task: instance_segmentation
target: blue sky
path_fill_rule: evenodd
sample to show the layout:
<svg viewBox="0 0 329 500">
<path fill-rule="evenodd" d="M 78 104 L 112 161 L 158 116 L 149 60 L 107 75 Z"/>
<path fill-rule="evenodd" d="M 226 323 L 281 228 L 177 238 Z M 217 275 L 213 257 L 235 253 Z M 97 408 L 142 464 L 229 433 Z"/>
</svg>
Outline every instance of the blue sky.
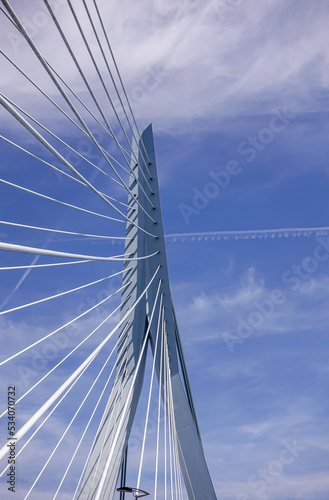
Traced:
<svg viewBox="0 0 329 500">
<path fill-rule="evenodd" d="M 262 238 L 175 237 L 167 239 L 167 253 L 171 285 L 205 451 L 218 498 L 228 500 L 325 500 L 328 490 L 328 307 L 329 282 L 328 175 L 328 6 L 327 1 L 257 0 L 213 0 L 201 3 L 185 0 L 146 2 L 100 2 L 116 56 L 140 127 L 153 123 L 165 234 L 266 230 Z M 14 352 L 11 344 L 23 347 L 32 330 L 37 337 L 73 317 L 69 311 L 81 311 L 81 305 L 90 307 L 121 286 L 118 278 L 108 284 L 50 304 L 24 310 L 2 318 L 3 354 Z M 1 185 L 1 219 L 62 229 L 123 235 L 124 224 L 114 224 L 89 215 L 84 216 Z M 1 300 L 8 308 L 97 279 L 120 270 L 120 266 L 94 263 L 62 272 L 33 270 L 18 287 L 23 271 L 6 274 L 0 281 Z M 2 142 L 1 147 L 1 178 L 100 212 L 103 204 L 85 188 L 77 186 Z M 30 112 L 93 161 L 96 153 L 3 59 L 2 92 Z M 58 40 L 37 1 L 21 6 L 17 0 L 13 4 L 22 17 L 34 40 L 65 78 L 88 100 L 82 84 L 68 59 L 64 59 Z M 108 254 L 108 243 L 64 238 L 1 226 L 2 241 L 101 255 Z M 52 97 L 58 97 L 51 83 L 1 14 L 1 44 L 4 50 L 35 77 Z M 47 454 L 40 444 L 45 437 L 52 443 L 64 427 L 64 409 L 22 461 L 22 489 L 31 484 L 33 454 L 36 468 Z M 57 347 L 56 353 L 36 351 L 15 369 L 20 394 L 26 390 L 22 370 L 35 382 L 42 368 L 51 366 L 66 348 Z M 1 109 L 1 133 L 50 161 L 50 156 Z M 127 194 L 82 163 L 77 166 L 99 186 L 125 202 Z M 97 84 L 86 55 L 72 29 L 71 41 L 92 83 Z M 1 265 L 30 264 L 33 256 L 1 252 Z M 325 228 L 300 236 L 285 232 L 269 236 L 270 230 L 286 228 Z M 54 2 L 64 29 L 71 28 L 64 1 Z M 82 320 L 80 330 L 88 333 L 97 319 L 107 316 L 104 308 L 97 317 Z M 55 376 L 34 397 L 41 400 L 59 383 Z M 3 378 L 3 397 L 13 374 L 8 365 Z M 48 498 L 46 478 L 34 498 Z M 22 421 L 31 412 L 32 404 L 23 406 L 17 418 Z M 105 134 L 100 136 L 101 144 L 115 151 Z M 59 469 L 66 452 L 61 451 L 53 466 Z M 73 396 L 66 409 L 69 414 L 79 396 Z M 123 246 L 118 244 L 110 248 L 111 253 L 122 253 Z M 80 362 L 87 350 L 82 350 L 76 362 Z M 71 330 L 70 345 L 74 345 L 74 334 Z M 72 436 L 72 447 L 79 433 Z M 69 373 L 70 365 L 61 374 Z"/>
</svg>

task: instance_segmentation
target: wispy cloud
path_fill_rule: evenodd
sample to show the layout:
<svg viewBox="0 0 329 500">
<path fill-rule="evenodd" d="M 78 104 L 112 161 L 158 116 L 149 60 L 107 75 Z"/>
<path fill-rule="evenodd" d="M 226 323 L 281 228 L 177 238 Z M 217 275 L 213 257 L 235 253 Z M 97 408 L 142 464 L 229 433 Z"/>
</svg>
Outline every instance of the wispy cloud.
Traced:
<svg viewBox="0 0 329 500">
<path fill-rule="evenodd" d="M 296 111 L 323 111 L 323 101 L 319 96 L 328 89 L 329 82 L 326 20 L 329 6 L 324 2 L 319 2 L 316 9 L 306 3 L 271 0 L 261 4 L 255 0 L 242 1 L 233 9 L 228 9 L 224 17 L 219 14 L 219 2 L 215 0 L 197 4 L 191 0 L 171 2 L 166 8 L 162 2 L 155 2 L 151 5 L 144 0 L 135 4 L 124 2 L 99 2 L 128 90 L 132 97 L 138 85 L 142 88 L 148 75 L 151 82 L 150 71 L 158 69 L 162 75 L 160 84 L 146 90 L 147 100 L 136 98 L 134 103 L 139 119 L 156 121 L 158 127 L 167 130 L 178 123 L 207 117 L 207 121 L 222 116 L 241 114 L 261 114 L 269 112 L 274 105 L 283 102 Z M 57 68 L 61 68 L 63 76 L 83 90 L 83 86 L 69 59 L 63 62 L 61 50 L 53 51 L 54 46 L 62 46 L 50 20 L 44 27 L 36 26 L 32 37 Z M 96 82 L 95 75 L 89 63 L 88 55 L 75 35 L 67 8 L 60 3 L 58 17 L 74 49 L 79 46 L 79 59 L 91 81 Z M 14 29 L 2 18 L 4 29 L 0 37 L 7 50 L 27 68 L 31 65 L 31 57 L 26 51 L 25 43 L 20 43 L 18 51 L 8 35 Z M 18 83 L 15 72 L 6 70 L 4 74 L 4 88 L 13 94 L 31 88 L 19 78 Z M 30 2 L 24 18 L 33 27 L 33 21 L 40 9 L 39 2 Z M 77 7 L 82 23 L 87 33 L 91 31 L 82 8 Z M 38 77 L 50 92 L 49 82 L 38 69 Z M 92 48 L 97 47 L 91 36 Z"/>
</svg>

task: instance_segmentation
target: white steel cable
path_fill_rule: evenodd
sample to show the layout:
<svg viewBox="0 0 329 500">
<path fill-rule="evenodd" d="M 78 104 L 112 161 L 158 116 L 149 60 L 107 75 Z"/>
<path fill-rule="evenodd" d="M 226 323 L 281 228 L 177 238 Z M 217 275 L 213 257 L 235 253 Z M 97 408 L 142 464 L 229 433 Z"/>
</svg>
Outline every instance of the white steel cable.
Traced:
<svg viewBox="0 0 329 500">
<path fill-rule="evenodd" d="M 163 391 L 164 397 L 163 395 L 164 417 L 164 500 L 167 500 L 167 365 L 164 361 L 164 368 L 163 366 L 164 376 L 164 386 Z M 165 338 L 164 336 L 165 341 L 164 346 L 164 360 L 165 360 L 167 345 L 167 331 L 164 332 Z"/>
<path fill-rule="evenodd" d="M 5 99 L 15 108 L 36 124 L 50 135 L 57 140 L 63 145 L 82 159 L 95 168 L 110 179 L 115 181 L 115 179 L 106 172 L 96 165 L 96 164 L 80 153 L 59 137 L 30 114 L 23 109 L 9 98 L 5 95 Z M 124 186 L 117 181 L 122 188 Z M 86 185 L 85 181 L 82 183 Z M 32 133 L 31 130 L 28 131 Z"/>
<path fill-rule="evenodd" d="M 60 161 L 70 170 L 88 187 L 108 205 L 112 208 L 127 221 L 145 233 L 154 237 L 157 237 L 146 231 L 131 220 L 92 184 L 69 162 L 29 123 L 16 109 L 17 105 L 12 105 L 10 100 L 0 92 L 0 103 L 19 122 Z M 154 222 L 155 221 L 138 201 L 136 197 L 134 199 L 149 218 Z M 88 162 L 111 179 L 113 178 L 110 176 L 101 169 L 87 159 L 82 157 Z M 131 193 L 131 192 L 128 187 L 128 192 Z M 81 157 L 80 153 L 76 153 Z M 112 220 L 118 220 L 113 218 Z"/>
<path fill-rule="evenodd" d="M 171 452 L 172 470 L 173 468 L 172 475 L 172 496 L 173 494 L 173 487 L 176 495 L 176 499 L 178 499 L 178 493 L 177 472 L 177 468 L 175 448 L 175 438 L 174 433 L 175 435 L 174 411 L 172 398 L 171 385 L 171 372 L 169 362 L 168 349 L 166 358 L 168 370 L 169 393 L 168 398 L 168 408 L 170 423 L 170 440 Z"/>
<path fill-rule="evenodd" d="M 117 222 L 124 223 L 125 223 L 125 221 L 118 219 L 86 209 L 83 208 L 51 197 L 35 191 L 29 189 L 22 186 L 5 180 L 1 178 L 0 177 L 0 182 L 10 186 L 40 197 L 60 204 L 66 206 L 67 206 L 76 210 L 85 212 L 86 213 Z"/>
<path fill-rule="evenodd" d="M 173 393 L 172 388 L 171 377 L 169 377 L 170 384 L 169 385 L 169 395 L 171 403 L 172 423 L 173 433 L 172 431 L 173 445 L 174 455 L 175 473 L 176 480 L 175 481 L 177 488 L 177 495 L 183 500 L 183 494 L 181 474 L 179 462 L 179 457 L 181 456 L 185 463 L 184 457 L 179 452 L 180 445 L 177 432 L 175 419 L 174 412 L 174 408 Z M 196 500 L 194 493 L 192 486 L 191 489 L 194 500 Z M 187 470 L 185 466 L 188 477 L 190 484 L 191 484 L 190 478 Z M 169 367 L 169 357 L 167 354 L 167 362 Z"/>
<path fill-rule="evenodd" d="M 46 62 L 50 69 L 63 84 L 66 88 L 75 98 L 87 112 L 97 123 L 111 139 L 113 138 L 110 132 L 88 107 L 64 79 L 60 75 L 47 60 Z M 121 168 L 128 173 L 130 172 L 118 161 L 112 156 L 104 149 L 102 148 L 105 153 Z M 122 147 L 123 150 L 129 157 L 129 153 Z M 84 130 L 84 134 L 89 137 L 89 135 Z"/>
<path fill-rule="evenodd" d="M 90 138 L 87 132 L 55 102 L 51 97 L 36 84 L 12 59 L 4 52 L 0 48 L 0 53 L 34 86 L 37 90 L 59 110 L 66 118 L 86 136 Z M 110 133 L 104 126 L 95 116 L 90 110 L 59 75 L 50 64 L 50 63 L 46 61 L 49 67 L 73 94 L 79 101 L 88 112 L 97 122 L 112 139 L 112 137 Z M 106 153 L 110 158 L 113 161 L 122 168 L 127 171 L 123 165 L 111 155 L 108 153 Z M 123 187 L 117 180 L 112 178 L 116 182 Z"/>
<path fill-rule="evenodd" d="M 0 104 L 11 114 L 37 139 L 60 161 L 68 168 L 98 196 L 108 205 L 121 215 L 122 217 L 133 225 L 135 225 L 144 232 L 148 234 L 144 229 L 139 227 L 120 210 L 110 201 L 100 193 L 100 191 L 92 184 L 69 162 L 35 129 L 15 108 L 4 95 L 0 92 Z"/>
<path fill-rule="evenodd" d="M 86 425 L 82 435 L 79 441 L 68 465 L 58 487 L 54 495 L 53 500 L 57 497 L 58 492 L 59 492 L 61 487 L 70 468 L 83 440 L 85 435 L 94 416 L 100 403 L 103 396 L 112 376 L 114 371 L 118 364 L 118 357 L 115 363 L 112 368 L 108 378 L 99 397 L 91 415 Z M 121 338 L 119 337 L 109 356 L 107 360 L 104 364 L 102 370 L 106 365 L 111 356 L 116 348 Z"/>
<path fill-rule="evenodd" d="M 14 266 L 0 267 L 0 271 L 7 270 L 32 269 L 41 268 L 45 268 L 57 266 L 61 266 L 75 264 L 79 264 L 83 263 L 92 262 L 93 261 L 83 260 L 78 260 L 80 261 L 64 262 L 54 263 L 50 264 L 30 265 Z"/>
<path fill-rule="evenodd" d="M 113 277 L 121 273 L 115 273 L 115 274 L 93 281 L 75 288 L 58 293 L 54 295 L 48 296 L 48 297 L 31 302 L 27 303 L 2 311 L 0 311 L 0 316 L 35 305 L 51 300 L 55 298 L 58 298 L 77 291 L 88 287 L 104 281 Z"/>
<path fill-rule="evenodd" d="M 161 338 L 160 359 L 160 363 L 159 370 L 160 368 L 159 381 L 158 407 L 157 430 L 156 452 L 155 469 L 155 475 L 154 500 L 158 499 L 157 498 L 158 473 L 159 455 L 160 428 L 161 408 L 162 373 L 163 367 L 163 355 L 164 333 L 164 329 L 163 327 L 164 323 L 162 320 L 161 329 Z M 164 310 L 161 310 L 162 317 L 163 319 Z"/>
<path fill-rule="evenodd" d="M 110 166 L 120 180 L 123 187 L 130 193 L 130 190 L 107 157 L 107 155 L 103 149 L 96 140 L 95 138 L 70 100 L 50 70 L 50 66 L 40 53 L 25 29 L 14 12 L 10 6 L 8 1 L 4 0 L 3 4 L 4 3 L 16 22 L 16 24 L 12 21 L 18 30 L 25 38 L 28 42 L 30 46 L 50 76 L 57 87 L 61 94 L 69 105 L 80 122 L 85 129 L 88 135 L 95 145 L 99 150 L 106 161 Z M 152 218 L 140 203 L 137 198 L 133 201 L 138 204 L 143 211 L 153 220 Z M 137 179 L 137 181 L 143 190 L 146 197 L 153 208 L 154 206 Z"/>
<path fill-rule="evenodd" d="M 120 102 L 122 108 L 126 119 L 133 136 L 144 161 L 145 162 L 139 146 L 138 141 L 136 137 L 128 116 L 119 91 L 114 78 L 111 70 L 106 56 L 99 37 L 89 9 L 85 0 L 82 0 L 91 25 L 100 50 L 102 54 L 103 59 L 106 66 L 111 79 L 113 85 Z"/>
<path fill-rule="evenodd" d="M 73 60 L 79 72 L 103 119 L 111 133 L 111 136 L 114 140 L 117 146 L 121 152 L 124 159 L 130 169 L 130 165 L 125 154 L 123 149 L 117 139 L 115 134 L 107 120 L 82 70 L 58 21 L 48 1 L 49 0 L 44 0 L 50 14 L 61 36 L 63 41 Z M 66 0 L 70 9 L 84 43 L 100 80 L 107 96 L 110 102 L 130 147 L 131 145 L 129 140 L 123 127 L 120 119 L 116 111 L 98 67 L 86 38 L 80 24 L 70 0 Z M 140 185 L 153 209 L 154 206 L 141 185 Z M 152 194 L 154 193 L 146 178 L 146 181 Z M 142 205 L 139 206 L 143 209 Z M 128 153 L 128 156 L 132 157 Z M 136 179 L 139 184 L 139 181 Z M 149 214 L 145 211 L 149 216 Z"/>
<path fill-rule="evenodd" d="M 59 362 L 31 387 L 18 399 L 16 401 L 15 405 L 17 404 L 27 396 L 33 390 L 42 382 L 65 361 L 82 345 L 104 324 L 109 320 L 109 318 L 113 316 L 117 311 L 120 307 L 120 305 L 112 311 L 98 326 L 73 349 Z"/>
<path fill-rule="evenodd" d="M 131 144 L 120 119 L 110 96 L 90 47 L 75 11 L 70 0 L 66 0 L 68 4 L 85 46 L 91 59 L 99 79 L 123 132 L 137 164 L 138 162 Z M 105 117 L 86 79 L 80 66 L 77 61 L 71 48 L 57 20 L 57 19 L 50 6 L 48 0 L 44 0 L 45 3 L 61 35 L 63 40 L 73 59 L 87 87 L 93 98 L 95 103 L 108 127 L 117 146 L 122 153 L 123 157 L 127 164 L 128 168 L 130 168 L 129 163 L 113 131 Z M 144 175 L 147 184 L 152 194 L 154 193 L 148 181 Z M 148 197 L 143 188 L 142 188 L 151 206 L 154 206 Z M 88 9 L 86 7 L 88 18 L 92 24 Z"/>
<path fill-rule="evenodd" d="M 5 225 L 16 227 L 31 229 L 36 230 L 49 232 L 63 234 L 80 236 L 87 237 L 103 239 L 120 240 L 130 240 L 133 238 L 128 238 L 124 236 L 114 236 L 100 235 L 85 233 L 75 232 L 42 227 L 29 225 L 7 221 L 0 220 L 0 224 Z"/>
<path fill-rule="evenodd" d="M 94 5 L 99 19 L 102 30 L 106 40 L 107 44 L 109 50 L 115 67 L 126 99 L 131 115 L 132 115 L 135 126 L 140 138 L 141 142 L 149 163 L 150 165 L 150 160 L 141 137 L 139 131 L 133 111 L 126 91 L 117 63 L 112 50 L 108 35 L 103 22 L 98 6 L 96 0 L 93 0 Z M 149 170 L 147 166 L 145 166 L 151 179 L 152 177 Z"/>
<path fill-rule="evenodd" d="M 37 57 L 44 68 L 49 75 L 62 96 L 65 100 L 83 127 L 84 127 L 94 144 L 120 180 L 127 191 L 130 192 L 130 190 L 112 164 L 103 152 L 101 147 L 84 121 L 79 113 L 70 100 L 62 87 L 51 71 L 46 61 L 43 57 L 26 30 L 13 9 L 7 0 L 2 0 L 3 3 L 7 10 L 10 14 L 19 31 L 24 37 Z M 140 205 L 140 204 L 136 198 L 136 202 Z"/>
<path fill-rule="evenodd" d="M 132 146 L 128 138 L 124 128 L 120 119 L 118 115 L 103 78 L 91 49 L 90 45 L 84 33 L 76 13 L 70 0 L 66 0 L 70 9 L 75 22 L 85 46 L 88 52 L 90 58 L 93 64 L 95 70 L 102 85 L 104 91 L 110 103 L 113 110 L 118 121 L 122 131 L 129 145 L 129 147 L 132 151 Z M 95 34 L 94 27 L 90 15 L 89 11 L 86 6 L 85 2 L 83 2 L 86 10 L 89 21 Z M 113 137 L 116 143 L 119 148 L 121 147 L 115 137 L 113 130 L 110 128 L 111 132 L 113 133 Z M 43 1 L 49 6 L 48 0 Z M 99 40 L 96 33 L 97 42 Z M 132 153 L 136 159 L 133 150 Z M 65 39 L 67 43 L 67 39 L 65 38 Z"/>
<path fill-rule="evenodd" d="M 0 365 L 1 366 L 5 364 L 15 358 L 27 351 L 33 347 L 39 344 L 48 338 L 52 336 L 73 323 L 101 305 L 114 295 L 119 292 L 121 288 L 111 294 L 104 299 L 85 311 L 74 318 L 60 327 L 56 329 L 40 339 L 34 342 L 28 346 L 1 362 Z M 7 410 L 0 415 L 0 419 L 7 411 Z M 19 401 L 18 399 L 16 403 Z"/>
<path fill-rule="evenodd" d="M 57 167 L 36 155 L 30 151 L 27 150 L 21 146 L 7 138 L 1 135 L 0 134 L 0 138 L 16 148 L 41 162 L 55 170 L 61 174 L 69 178 L 75 182 L 87 188 L 86 184 L 81 181 L 75 177 Z M 113 201 L 126 207 L 129 207 L 129 205 L 110 196 L 104 192 L 100 191 L 103 195 Z M 114 178 L 110 177 L 112 181 L 116 183 L 122 187 L 122 184 Z M 136 208 L 132 208 L 132 210 L 136 210 Z"/>
<path fill-rule="evenodd" d="M 74 96 L 86 110 L 97 122 L 104 130 L 105 132 L 109 134 L 112 139 L 112 135 L 109 132 L 104 126 L 97 118 L 89 109 L 79 97 L 71 88 L 60 76 L 47 61 L 48 66 L 53 72 L 62 82 L 66 87 Z M 132 175 L 136 181 L 151 205 L 153 209 L 155 207 L 149 198 L 142 185 L 131 167 L 128 162 L 129 171 L 103 148 L 102 149 L 103 153 L 118 164 L 125 172 Z M 137 203 L 147 216 L 154 222 L 153 218 L 150 215 L 145 209 L 138 201 L 134 199 L 134 202 Z M 113 181 L 117 183 L 122 187 L 126 187 L 121 183 L 114 178 L 110 177 Z M 121 149 L 129 155 L 129 153 L 123 148 Z M 151 194 L 153 194 L 153 190 L 151 188 Z M 84 133 L 89 137 L 89 136 L 85 131 Z M 137 210 L 134 207 L 133 210 Z M 144 176 L 146 175 L 142 172 Z M 146 178 L 144 179 L 148 182 Z"/>
<path fill-rule="evenodd" d="M 69 430 L 72 424 L 76 418 L 91 392 L 97 382 L 99 378 L 106 366 L 116 347 L 114 347 L 102 367 L 83 399 L 66 428 L 64 432 L 60 438 L 52 452 L 46 461 L 40 472 L 26 495 L 24 500 L 28 497 L 31 492 L 44 471 L 61 443 Z M 57 491 L 56 493 L 55 497 L 57 495 Z"/>
<path fill-rule="evenodd" d="M 19 252 L 40 255 L 52 256 L 57 257 L 68 258 L 89 260 L 100 261 L 115 261 L 113 262 L 132 260 L 141 260 L 146 259 L 152 257 L 160 252 L 158 251 L 148 255 L 139 257 L 117 256 L 107 257 L 91 256 L 80 254 L 76 254 L 70 253 L 37 248 L 8 243 L 0 242 L 0 250 Z"/>
<path fill-rule="evenodd" d="M 85 372 L 91 363 L 92 361 L 89 362 L 89 363 L 82 371 L 79 375 L 68 388 L 60 399 L 39 425 L 33 433 L 19 450 L 16 455 L 17 457 L 22 453 L 25 448 L 35 436 L 49 418 L 65 398 Z M 0 474 L 0 477 L 4 476 L 3 475 L 10 466 L 10 464 L 8 464 L 5 468 Z"/>
<path fill-rule="evenodd" d="M 173 477 L 173 464 L 172 443 L 172 434 L 171 415 L 171 411 L 168 392 L 167 393 L 167 401 L 166 401 L 168 417 L 168 431 L 169 451 L 170 473 L 170 482 L 171 500 L 173 500 L 174 496 Z M 167 365 L 167 392 L 168 390 L 170 373 L 169 367 Z"/>
<path fill-rule="evenodd" d="M 122 426 L 126 415 L 127 409 L 131 401 L 132 394 L 139 369 L 144 352 L 146 346 L 148 341 L 148 336 L 157 302 L 162 280 L 160 279 L 152 311 L 146 333 L 135 369 L 130 388 L 128 392 L 125 404 L 122 410 L 121 418 L 120 419 L 113 439 L 111 448 L 108 453 L 107 460 L 97 487 L 94 500 L 99 500 L 102 493 L 102 491 L 114 453 L 114 449 L 119 438 Z"/>
<path fill-rule="evenodd" d="M 117 119 L 120 125 L 122 131 L 128 143 L 137 164 L 138 164 L 138 160 L 134 152 L 133 147 L 127 135 L 117 111 L 109 94 L 103 78 L 100 72 L 96 62 L 89 45 L 89 43 L 87 47 L 87 40 L 84 38 L 85 43 L 87 48 L 103 87 L 111 105 Z M 118 94 L 121 105 L 123 104 L 121 98 L 119 94 L 114 80 L 106 57 L 96 29 L 88 7 L 85 0 L 82 0 L 90 23 L 95 37 L 96 39 L 104 61 L 110 75 L 114 87 Z M 139 145 L 134 133 L 127 115 L 123 106 L 123 109 L 132 132 L 133 137 L 136 142 L 139 153 L 140 152 L 142 160 L 146 164 Z M 144 170 L 139 166 L 142 174 L 147 185 L 150 190 L 151 194 L 153 194 L 153 190 L 149 183 L 148 179 L 145 175 Z M 145 195 L 147 196 L 144 190 L 143 190 Z M 71 6 L 71 11 L 73 8 Z"/>
<path fill-rule="evenodd" d="M 44 424 L 61 403 L 67 395 L 73 388 L 78 381 L 90 365 L 93 360 L 83 369 L 83 370 L 68 389 L 45 418 L 30 437 L 19 450 L 16 456 L 18 457 L 21 453 Z M 5 469 L 4 469 L 0 475 L 1 478 L 4 473 L 9 468 L 10 464 L 9 463 Z M 117 360 L 113 368 L 113 371 L 117 363 Z M 18 402 L 17 400 L 16 403 Z"/>
<path fill-rule="evenodd" d="M 148 424 L 150 407 L 154 375 L 156 358 L 157 354 L 157 349 L 159 333 L 162 311 L 162 307 L 163 293 L 161 293 L 161 296 L 159 308 L 159 313 L 157 329 L 153 360 L 151 377 L 149 393 L 148 398 L 147 408 L 145 420 L 144 431 L 143 436 L 141 453 L 137 481 L 136 486 L 137 490 L 139 488 L 143 462 L 146 436 Z"/>
<path fill-rule="evenodd" d="M 105 446 L 109 438 L 109 432 L 112 422 L 113 421 L 117 421 L 119 406 L 121 402 L 122 396 L 122 392 L 116 392 L 114 400 L 112 404 L 112 407 L 106 428 L 106 431 L 101 450 L 97 458 L 96 465 L 94 465 L 94 469 L 93 473 L 92 482 L 90 489 L 92 489 L 93 485 L 98 473 L 98 469 L 101 462 Z M 94 448 L 94 445 L 97 439 L 97 432 L 91 446 L 82 472 L 80 476 L 78 484 L 75 491 L 74 496 L 76 495 L 78 489 L 86 468 L 88 464 L 89 458 Z M 118 376 L 122 371 L 123 367 L 124 369 L 125 360 L 123 356 L 122 359 L 119 369 L 118 367 L 116 378 L 112 390 L 115 389 Z M 127 328 L 131 324 L 129 320 L 125 328 Z M 124 346 L 130 334 L 127 334 L 125 341 Z"/>
<path fill-rule="evenodd" d="M 60 24 L 49 3 L 48 0 L 43 0 L 54 23 L 63 41 L 65 46 L 69 53 L 84 83 L 107 127 L 110 132 L 111 137 L 115 140 L 117 146 L 120 150 L 120 145 L 117 140 L 111 127 L 93 91 L 69 43 Z M 89 54 L 91 54 L 90 49 L 84 35 L 73 8 L 69 0 L 66 1 L 70 9 L 79 31 L 81 35 Z M 127 159 L 123 153 L 124 158 L 127 163 Z"/>
<path fill-rule="evenodd" d="M 121 325 L 125 322 L 128 316 L 144 296 L 155 278 L 160 268 L 159 265 L 154 274 L 144 290 L 132 306 L 107 336 L 87 358 L 59 388 L 22 427 L 18 430 L 13 438 L 17 442 L 22 438 L 37 421 L 48 409 L 61 395 L 66 389 L 76 378 L 87 365 L 91 361 L 94 359 Z M 8 452 L 8 446 L 4 445 L 0 450 L 0 461 Z"/>
</svg>

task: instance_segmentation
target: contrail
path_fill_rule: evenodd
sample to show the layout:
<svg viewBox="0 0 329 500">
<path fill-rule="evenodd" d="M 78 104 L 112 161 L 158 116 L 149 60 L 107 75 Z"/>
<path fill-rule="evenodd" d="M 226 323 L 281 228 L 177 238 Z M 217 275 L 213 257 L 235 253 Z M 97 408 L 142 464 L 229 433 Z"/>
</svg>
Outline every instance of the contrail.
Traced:
<svg viewBox="0 0 329 500">
<path fill-rule="evenodd" d="M 0 312 L 4 307 L 11 299 L 31 272 L 32 268 L 26 270 L 23 274 L 23 275 L 19 280 L 13 289 L 7 296 L 3 301 L 0 306 Z M 35 257 L 34 257 L 31 263 L 31 265 L 32 265 L 36 264 L 40 257 L 39 255 Z"/>
<path fill-rule="evenodd" d="M 32 268 L 30 268 L 25 271 L 22 276 L 18 281 L 17 283 L 10 293 L 5 297 L 3 301 L 0 305 L 0 312 L 4 307 L 12 298 L 21 286 L 32 270 Z M 38 255 L 33 258 L 31 265 L 35 265 L 39 259 L 41 255 Z M 48 238 L 44 245 L 45 249 L 52 240 L 53 240 L 53 236 L 49 237 L 51 238 Z"/>
<path fill-rule="evenodd" d="M 329 234 L 329 227 L 317 227 L 315 228 L 289 228 L 258 230 L 234 231 L 220 231 L 206 232 L 182 233 L 166 234 L 165 237 L 167 241 L 183 242 L 184 241 L 204 241 L 227 240 L 231 239 L 238 240 L 242 239 L 246 240 L 255 239 L 285 238 L 294 237 L 298 237 L 323 236 Z"/>
<path fill-rule="evenodd" d="M 195 241 L 206 241 L 227 240 L 231 239 L 238 240 L 267 239 L 280 238 L 299 237 L 322 236 L 329 235 L 329 227 L 316 227 L 314 228 L 284 228 L 276 229 L 256 230 L 234 231 L 219 231 L 205 232 L 183 233 L 175 233 L 165 234 L 166 241 L 174 242 Z M 81 238 L 54 238 L 52 241 L 56 242 L 81 241 Z M 112 240 L 111 245 L 124 244 L 124 240 Z M 31 244 L 30 239 L 24 242 L 24 244 Z M 89 237 L 88 240 L 96 240 L 96 238 Z M 103 242 L 98 240 L 98 244 Z"/>
</svg>

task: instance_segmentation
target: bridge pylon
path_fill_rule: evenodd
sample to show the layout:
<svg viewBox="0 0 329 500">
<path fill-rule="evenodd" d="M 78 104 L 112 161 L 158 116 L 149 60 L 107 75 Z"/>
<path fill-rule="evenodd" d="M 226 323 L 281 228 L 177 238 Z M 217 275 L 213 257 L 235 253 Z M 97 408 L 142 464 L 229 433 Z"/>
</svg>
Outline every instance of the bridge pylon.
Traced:
<svg viewBox="0 0 329 500">
<path fill-rule="evenodd" d="M 153 318 L 159 318 L 164 310 L 167 348 L 169 357 L 174 419 L 178 445 L 179 461 L 189 500 L 216 500 L 216 496 L 205 459 L 199 431 L 178 328 L 171 294 L 169 281 L 156 166 L 152 127 L 150 124 L 142 134 L 138 144 L 134 140 L 133 149 L 134 157 L 139 159 L 131 163 L 128 204 L 125 251 L 130 258 L 124 264 L 123 284 L 131 283 L 125 287 L 121 299 L 121 318 L 127 317 L 120 327 L 119 338 L 117 371 L 112 390 L 98 430 L 81 485 L 78 500 L 107 500 L 113 498 L 122 466 L 124 464 L 128 441 L 143 384 L 147 350 L 141 347 L 150 342 L 155 362 L 156 373 L 164 396 L 164 369 L 160 361 L 161 342 L 156 343 L 157 323 Z M 153 257 L 131 261 L 131 257 L 141 257 L 153 254 Z M 144 174 L 140 171 L 144 168 Z"/>
</svg>

